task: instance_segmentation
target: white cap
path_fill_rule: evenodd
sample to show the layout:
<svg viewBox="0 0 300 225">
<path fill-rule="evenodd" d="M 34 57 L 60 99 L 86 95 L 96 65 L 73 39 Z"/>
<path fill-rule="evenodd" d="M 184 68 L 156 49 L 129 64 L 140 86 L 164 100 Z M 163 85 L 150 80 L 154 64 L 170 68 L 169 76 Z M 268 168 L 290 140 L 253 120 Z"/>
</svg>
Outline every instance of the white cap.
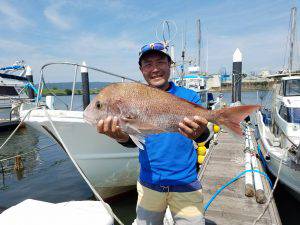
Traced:
<svg viewBox="0 0 300 225">
<path fill-rule="evenodd" d="M 239 49 L 240 48 L 237 48 L 234 53 L 233 56 L 233 62 L 242 62 L 242 54 Z"/>
<path fill-rule="evenodd" d="M 87 73 L 88 71 L 89 70 L 85 67 L 81 67 L 81 73 Z M 84 60 L 82 63 L 83 66 L 86 66 L 86 62 Z"/>
</svg>

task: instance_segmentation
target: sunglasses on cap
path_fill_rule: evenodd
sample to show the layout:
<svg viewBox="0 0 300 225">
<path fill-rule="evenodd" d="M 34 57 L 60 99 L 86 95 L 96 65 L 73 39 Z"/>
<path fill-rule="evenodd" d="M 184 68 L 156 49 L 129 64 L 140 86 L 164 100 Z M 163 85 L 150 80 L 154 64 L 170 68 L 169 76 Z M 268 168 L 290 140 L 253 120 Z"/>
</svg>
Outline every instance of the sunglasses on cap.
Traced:
<svg viewBox="0 0 300 225">
<path fill-rule="evenodd" d="M 141 55 L 146 52 L 150 50 L 156 50 L 161 51 L 165 49 L 167 47 L 162 43 L 149 43 L 151 44 L 144 45 L 141 49 L 139 55 Z"/>
</svg>

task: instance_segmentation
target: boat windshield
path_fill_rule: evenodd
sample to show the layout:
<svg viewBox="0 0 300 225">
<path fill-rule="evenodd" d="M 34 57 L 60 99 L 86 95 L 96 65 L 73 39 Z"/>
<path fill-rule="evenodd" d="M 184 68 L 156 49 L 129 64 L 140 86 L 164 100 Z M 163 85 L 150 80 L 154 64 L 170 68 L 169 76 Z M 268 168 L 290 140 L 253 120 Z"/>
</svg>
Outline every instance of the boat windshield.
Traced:
<svg viewBox="0 0 300 225">
<path fill-rule="evenodd" d="M 292 123 L 296 123 L 300 124 L 300 108 L 289 108 L 290 120 Z"/>
<path fill-rule="evenodd" d="M 285 83 L 285 96 L 300 96 L 300 79 L 295 79 L 291 80 L 287 80 Z"/>
<path fill-rule="evenodd" d="M 296 108 L 288 107 L 282 105 L 280 108 L 279 113 L 282 118 L 286 121 L 290 123 L 296 123 L 300 124 L 300 108 Z"/>
</svg>

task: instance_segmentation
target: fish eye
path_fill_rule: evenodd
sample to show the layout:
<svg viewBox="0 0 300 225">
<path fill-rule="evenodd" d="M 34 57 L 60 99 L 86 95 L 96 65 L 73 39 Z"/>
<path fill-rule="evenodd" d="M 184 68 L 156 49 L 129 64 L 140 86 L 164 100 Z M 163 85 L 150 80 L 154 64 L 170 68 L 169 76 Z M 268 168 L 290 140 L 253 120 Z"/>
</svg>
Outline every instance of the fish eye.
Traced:
<svg viewBox="0 0 300 225">
<path fill-rule="evenodd" d="M 100 109 L 102 106 L 100 102 L 101 101 L 97 101 L 95 105 L 97 109 Z"/>
</svg>

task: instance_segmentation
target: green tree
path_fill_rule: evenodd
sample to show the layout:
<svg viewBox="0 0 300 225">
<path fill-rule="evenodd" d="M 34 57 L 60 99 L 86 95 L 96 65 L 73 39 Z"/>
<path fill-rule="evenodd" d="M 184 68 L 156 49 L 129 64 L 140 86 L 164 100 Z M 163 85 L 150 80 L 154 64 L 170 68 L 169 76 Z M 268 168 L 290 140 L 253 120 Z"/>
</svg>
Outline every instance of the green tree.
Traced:
<svg viewBox="0 0 300 225">
<path fill-rule="evenodd" d="M 65 89 L 66 96 L 67 95 L 71 95 L 72 94 L 72 90 L 68 89 Z"/>
</svg>

